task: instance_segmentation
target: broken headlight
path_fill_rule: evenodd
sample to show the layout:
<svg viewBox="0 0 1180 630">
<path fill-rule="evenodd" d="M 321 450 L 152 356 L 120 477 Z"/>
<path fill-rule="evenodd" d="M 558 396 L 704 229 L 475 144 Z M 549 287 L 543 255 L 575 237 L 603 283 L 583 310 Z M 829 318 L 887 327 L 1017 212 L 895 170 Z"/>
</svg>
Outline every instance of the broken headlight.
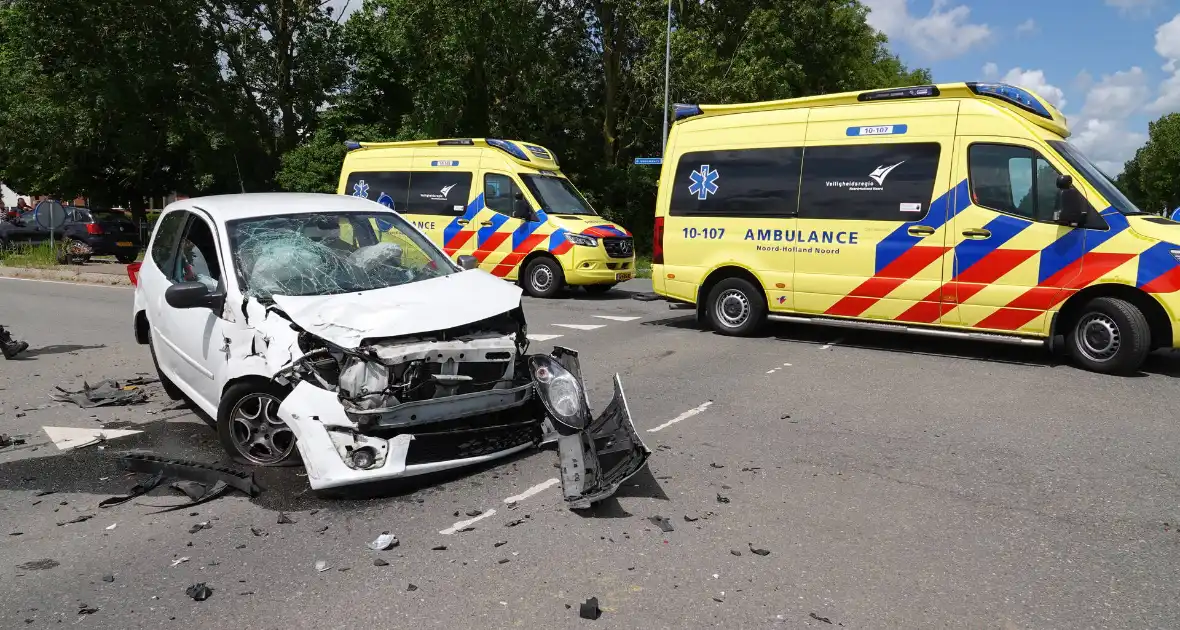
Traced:
<svg viewBox="0 0 1180 630">
<path fill-rule="evenodd" d="M 574 431 L 582 430 L 589 421 L 589 410 L 586 404 L 586 398 L 580 381 L 554 358 L 547 355 L 536 355 L 529 358 L 530 370 L 541 401 L 553 420 Z"/>
</svg>

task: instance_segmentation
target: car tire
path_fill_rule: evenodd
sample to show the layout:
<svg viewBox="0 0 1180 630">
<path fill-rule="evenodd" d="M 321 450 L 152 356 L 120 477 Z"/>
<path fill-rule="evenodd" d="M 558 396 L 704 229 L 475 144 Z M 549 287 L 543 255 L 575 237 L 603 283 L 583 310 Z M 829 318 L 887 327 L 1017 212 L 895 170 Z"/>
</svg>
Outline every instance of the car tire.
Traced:
<svg viewBox="0 0 1180 630">
<path fill-rule="evenodd" d="M 226 390 L 219 405 L 217 421 L 217 433 L 222 446 L 234 461 L 246 465 L 264 467 L 282 467 L 298 465 L 300 461 L 294 433 L 277 416 L 278 408 L 288 391 L 274 383 L 260 380 L 249 380 L 234 384 Z"/>
<path fill-rule="evenodd" d="M 133 254 L 116 254 L 116 259 L 119 263 L 126 264 L 130 264 L 136 262 L 139 253 L 137 252 Z"/>
<path fill-rule="evenodd" d="M 1132 374 L 1141 367 L 1151 350 L 1151 331 L 1145 316 L 1136 306 L 1124 300 L 1110 297 L 1100 297 L 1089 302 L 1082 308 L 1067 335 L 1066 344 L 1070 354 L 1076 362 L 1087 370 L 1107 374 Z"/>
<path fill-rule="evenodd" d="M 706 304 L 706 314 L 713 330 L 720 334 L 730 336 L 748 336 L 757 332 L 766 320 L 767 306 L 762 293 L 750 282 L 742 278 L 727 278 L 717 283 L 709 292 Z"/>
<path fill-rule="evenodd" d="M 172 400 L 176 401 L 185 400 L 186 398 L 183 392 L 164 374 L 160 368 L 151 335 L 149 330 L 148 337 L 149 341 L 148 343 L 151 356 L 158 378 L 165 393 Z"/>
<path fill-rule="evenodd" d="M 608 292 L 616 286 L 613 284 L 599 284 L 597 285 L 587 285 L 584 287 L 587 292 L 594 295 L 600 295 Z"/>
<path fill-rule="evenodd" d="M 565 284 L 564 273 L 560 265 L 556 260 L 546 257 L 538 257 L 527 266 L 522 283 L 525 289 L 531 296 L 541 298 L 553 298 L 561 291 Z"/>
</svg>

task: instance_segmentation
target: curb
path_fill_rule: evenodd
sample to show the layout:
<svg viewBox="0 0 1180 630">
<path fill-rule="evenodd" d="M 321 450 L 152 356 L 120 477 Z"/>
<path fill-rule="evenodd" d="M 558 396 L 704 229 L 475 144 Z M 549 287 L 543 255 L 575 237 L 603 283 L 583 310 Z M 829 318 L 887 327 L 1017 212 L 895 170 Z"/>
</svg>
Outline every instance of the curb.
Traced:
<svg viewBox="0 0 1180 630">
<path fill-rule="evenodd" d="M 110 274 L 70 271 L 66 270 L 11 267 L 0 266 L 0 277 L 24 279 L 45 280 L 74 283 L 113 286 L 132 286 L 129 278 L 125 275 L 121 276 Z"/>
</svg>

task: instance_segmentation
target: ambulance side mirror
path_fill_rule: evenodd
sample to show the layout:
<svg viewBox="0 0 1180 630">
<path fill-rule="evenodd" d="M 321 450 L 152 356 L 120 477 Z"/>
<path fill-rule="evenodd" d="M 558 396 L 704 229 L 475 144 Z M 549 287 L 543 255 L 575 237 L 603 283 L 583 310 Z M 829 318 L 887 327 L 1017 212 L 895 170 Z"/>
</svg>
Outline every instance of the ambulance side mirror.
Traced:
<svg viewBox="0 0 1180 630">
<path fill-rule="evenodd" d="M 513 206 L 513 217 L 525 221 L 535 221 L 533 210 L 527 199 L 524 198 L 523 194 L 518 192 L 514 197 Z"/>
<path fill-rule="evenodd" d="M 1057 178 L 1057 187 L 1060 191 L 1057 218 L 1059 224 L 1077 227 L 1085 227 L 1088 219 L 1089 205 L 1082 193 L 1073 185 L 1072 177 L 1068 175 L 1062 175 Z"/>
</svg>

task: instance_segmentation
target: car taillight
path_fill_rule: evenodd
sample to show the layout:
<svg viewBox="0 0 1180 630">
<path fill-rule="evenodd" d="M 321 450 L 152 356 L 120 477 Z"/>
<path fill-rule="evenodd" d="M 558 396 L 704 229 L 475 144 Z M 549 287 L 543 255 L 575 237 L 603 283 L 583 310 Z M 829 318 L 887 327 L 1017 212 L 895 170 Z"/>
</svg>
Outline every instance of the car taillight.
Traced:
<svg viewBox="0 0 1180 630">
<path fill-rule="evenodd" d="M 102 227 L 98 224 L 91 223 L 87 225 L 87 233 L 93 235 L 101 235 L 104 233 Z"/>
<path fill-rule="evenodd" d="M 130 280 L 133 286 L 137 286 L 138 282 L 138 277 L 142 264 L 143 263 L 138 262 L 127 265 L 127 272 Z"/>
<path fill-rule="evenodd" d="M 664 217 L 655 217 L 654 235 L 653 242 L 653 256 L 652 260 L 653 264 L 664 264 L 663 246 L 664 224 Z"/>
</svg>

